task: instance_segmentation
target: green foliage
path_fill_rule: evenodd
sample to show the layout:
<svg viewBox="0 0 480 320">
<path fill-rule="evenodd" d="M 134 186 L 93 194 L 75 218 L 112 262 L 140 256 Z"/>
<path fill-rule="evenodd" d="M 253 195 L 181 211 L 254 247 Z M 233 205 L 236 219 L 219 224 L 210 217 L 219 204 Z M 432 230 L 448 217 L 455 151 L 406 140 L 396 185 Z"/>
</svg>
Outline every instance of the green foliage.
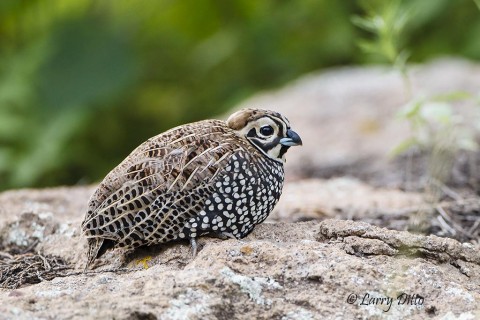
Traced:
<svg viewBox="0 0 480 320">
<path fill-rule="evenodd" d="M 404 141 L 391 151 L 393 155 L 398 155 L 403 153 L 411 148 L 418 147 L 424 150 L 430 150 L 441 145 L 441 147 L 450 151 L 454 154 L 461 150 L 470 151 L 478 151 L 478 145 L 475 139 L 475 132 L 468 126 L 465 118 L 455 110 L 452 103 L 472 100 L 473 98 L 471 94 L 464 92 L 452 92 L 452 93 L 426 98 L 420 98 L 413 100 L 402 108 L 398 114 L 399 118 L 408 122 L 412 132 L 412 136 Z"/>
<path fill-rule="evenodd" d="M 411 86 L 407 72 L 407 61 L 410 55 L 408 51 L 403 48 L 405 29 L 412 17 L 412 10 L 407 10 L 400 0 L 383 1 L 381 0 L 359 0 L 360 5 L 365 12 L 365 16 L 354 16 L 351 21 L 360 28 L 373 35 L 373 39 L 361 39 L 357 41 L 361 50 L 365 53 L 379 57 L 380 61 L 386 62 L 393 65 L 402 75 L 408 95 L 411 95 Z"/>
<path fill-rule="evenodd" d="M 392 155 L 397 156 L 415 148 L 426 151 L 428 155 L 428 175 L 432 183 L 429 187 L 437 186 L 446 182 L 450 173 L 455 156 L 462 150 L 467 151 L 477 151 L 479 147 L 475 139 L 478 134 L 466 124 L 466 120 L 455 110 L 453 103 L 477 99 L 468 92 L 452 92 L 427 98 L 423 97 L 417 98 L 411 98 L 411 84 L 406 65 L 408 54 L 402 45 L 405 41 L 402 36 L 407 28 L 415 28 L 421 25 L 416 18 L 424 19 L 428 16 L 426 8 L 439 12 L 438 8 L 447 7 L 447 3 L 442 0 L 433 5 L 430 1 L 423 2 L 423 12 L 407 1 L 394 0 L 389 2 L 379 1 L 360 1 L 364 12 L 364 16 L 355 16 L 352 20 L 359 27 L 374 35 L 373 39 L 359 41 L 359 46 L 365 53 L 374 54 L 381 57 L 399 70 L 405 81 L 409 102 L 398 113 L 398 117 L 410 124 L 411 136 L 403 141 L 392 150 Z M 475 0 L 478 7 L 480 2 Z M 417 20 L 417 24 L 412 22 Z"/>
<path fill-rule="evenodd" d="M 405 27 L 411 17 L 411 13 L 404 9 L 401 5 L 401 0 L 381 1 L 363 0 L 365 1 L 359 1 L 362 8 L 365 12 L 365 16 L 354 16 L 351 21 L 359 27 L 373 35 L 374 39 L 360 39 L 358 43 L 363 52 L 376 55 L 387 62 L 397 66 L 400 71 L 405 72 L 405 65 L 408 54 L 407 50 L 402 49 L 403 35 Z"/>
<path fill-rule="evenodd" d="M 406 59 L 404 48 L 415 42 L 415 49 L 410 59 L 420 61 L 441 54 L 460 54 L 480 59 L 480 24 L 472 1 L 458 0 L 393 1 L 389 6 L 386 1 L 355 1 L 299 0 L 278 2 L 273 0 L 256 1 L 242 0 L 225 1 L 205 0 L 168 1 L 88 0 L 34 0 L 30 1 L 2 0 L 0 4 L 0 189 L 91 182 L 101 178 L 142 141 L 172 126 L 221 114 L 252 93 L 280 85 L 305 73 L 328 66 L 381 61 L 375 56 L 364 57 L 355 44 L 357 37 L 374 36 L 361 45 L 371 52 L 381 52 L 382 59 L 402 65 Z M 349 18 L 363 9 L 371 13 L 354 20 L 365 31 L 358 31 Z M 374 19 L 376 14 L 384 18 L 380 22 Z"/>
</svg>

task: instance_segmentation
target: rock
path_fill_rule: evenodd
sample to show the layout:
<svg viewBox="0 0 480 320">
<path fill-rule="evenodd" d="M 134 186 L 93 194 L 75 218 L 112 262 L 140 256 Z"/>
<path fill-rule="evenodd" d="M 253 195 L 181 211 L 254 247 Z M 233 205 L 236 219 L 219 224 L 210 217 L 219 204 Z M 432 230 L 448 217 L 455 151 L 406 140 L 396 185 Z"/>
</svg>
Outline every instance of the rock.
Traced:
<svg viewBox="0 0 480 320">
<path fill-rule="evenodd" d="M 386 216 L 395 214 L 407 210 L 413 210 L 428 206 L 423 194 L 412 192 L 407 192 L 396 189 L 383 189 L 375 188 L 356 179 L 344 177 L 326 180 L 320 179 L 305 179 L 286 183 L 279 202 L 268 219 L 272 221 L 287 221 L 292 222 L 319 219 L 334 218 L 340 216 L 345 219 L 359 219 L 374 215 L 380 212 Z"/>
<path fill-rule="evenodd" d="M 403 232 L 390 230 L 373 226 L 367 223 L 357 223 L 353 224 L 349 221 L 325 220 L 320 225 L 320 231 L 316 240 L 341 239 L 348 244 L 348 253 L 364 255 L 379 254 L 395 256 L 399 255 L 416 256 L 422 256 L 442 262 L 448 262 L 453 265 L 457 265 L 458 261 L 462 261 L 475 264 L 480 266 L 480 253 L 476 247 L 468 243 L 462 244 L 452 239 L 446 238 L 441 238 L 433 235 L 429 236 L 418 235 L 407 232 Z M 374 251 L 374 249 L 379 249 L 379 251 Z"/>
<path fill-rule="evenodd" d="M 385 317 L 383 316 L 418 318 L 447 315 L 450 311 L 459 316 L 478 316 L 480 296 L 480 262 L 478 248 L 449 239 L 388 230 L 360 222 L 332 220 L 290 223 L 278 222 L 259 225 L 251 235 L 242 241 L 202 238 L 199 242 L 201 249 L 193 260 L 187 243 L 141 249 L 126 259 L 120 250 L 107 253 L 98 269 L 83 274 L 85 240 L 79 236 L 78 228 L 83 216 L 81 203 L 86 203 L 92 188 L 77 187 L 29 191 L 12 191 L 0 195 L 4 209 L 14 214 L 2 230 L 21 224 L 26 215 L 15 215 L 15 211 L 24 212 L 40 199 L 67 199 L 69 194 L 75 195 L 70 201 L 51 201 L 42 208 L 52 213 L 51 219 L 57 223 L 75 226 L 75 230 L 69 233 L 58 227 L 42 238 L 38 248 L 42 253 L 62 256 L 73 269 L 51 280 L 15 289 L 0 289 L 0 318 L 54 318 L 77 319 L 91 318 L 146 319 L 218 319 L 235 318 L 276 319 L 309 319 L 343 317 L 350 318 Z M 6 209 L 5 204 L 12 204 L 16 210 Z"/>
</svg>

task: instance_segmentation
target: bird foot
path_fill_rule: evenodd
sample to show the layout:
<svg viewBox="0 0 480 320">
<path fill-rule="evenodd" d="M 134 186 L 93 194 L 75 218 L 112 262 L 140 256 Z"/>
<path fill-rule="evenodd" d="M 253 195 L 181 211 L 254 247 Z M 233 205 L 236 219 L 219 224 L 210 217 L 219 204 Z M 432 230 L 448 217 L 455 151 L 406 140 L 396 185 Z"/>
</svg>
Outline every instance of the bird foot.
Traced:
<svg viewBox="0 0 480 320">
<path fill-rule="evenodd" d="M 231 233 L 227 232 L 211 232 L 213 233 L 209 233 L 209 236 L 223 240 L 234 239 L 238 240 L 236 236 Z"/>
<path fill-rule="evenodd" d="M 192 253 L 192 257 L 195 258 L 197 254 L 197 247 L 196 238 L 190 238 L 190 242 Z"/>
</svg>

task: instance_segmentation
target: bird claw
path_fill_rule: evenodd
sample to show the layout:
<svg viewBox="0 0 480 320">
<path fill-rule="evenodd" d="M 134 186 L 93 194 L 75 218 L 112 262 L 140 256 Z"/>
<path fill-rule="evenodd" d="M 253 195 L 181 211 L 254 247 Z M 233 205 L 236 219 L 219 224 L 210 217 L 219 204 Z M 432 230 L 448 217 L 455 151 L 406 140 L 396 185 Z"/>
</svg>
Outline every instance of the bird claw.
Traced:
<svg viewBox="0 0 480 320">
<path fill-rule="evenodd" d="M 223 240 L 234 239 L 236 240 L 237 238 L 231 233 L 225 232 L 221 232 L 223 233 L 214 233 L 213 235 L 218 238 Z"/>
</svg>

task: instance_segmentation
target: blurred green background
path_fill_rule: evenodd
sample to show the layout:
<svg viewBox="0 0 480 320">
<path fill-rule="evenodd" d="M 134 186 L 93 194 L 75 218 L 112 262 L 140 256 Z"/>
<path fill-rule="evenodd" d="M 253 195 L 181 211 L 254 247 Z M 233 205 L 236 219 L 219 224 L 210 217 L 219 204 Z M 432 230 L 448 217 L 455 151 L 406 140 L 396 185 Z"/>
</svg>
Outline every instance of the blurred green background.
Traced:
<svg viewBox="0 0 480 320">
<path fill-rule="evenodd" d="M 177 0 L 142 1 L 122 0 L 0 0 L 0 189 L 91 183 L 100 179 L 142 141 L 175 125 L 211 117 L 225 112 L 243 99 L 261 90 L 278 86 L 309 72 L 332 66 L 365 64 L 382 62 L 381 55 L 365 54 L 357 44 L 373 35 L 351 22 L 354 16 L 367 16 L 365 1 L 297 0 L 287 1 L 261 0 Z M 400 34 L 395 35 L 396 45 L 410 49 L 410 62 L 420 62 L 444 55 L 457 55 L 480 60 L 480 19 L 475 0 L 405 0 L 399 2 L 408 17 Z M 381 5 L 381 1 L 372 1 L 368 5 Z"/>
</svg>

